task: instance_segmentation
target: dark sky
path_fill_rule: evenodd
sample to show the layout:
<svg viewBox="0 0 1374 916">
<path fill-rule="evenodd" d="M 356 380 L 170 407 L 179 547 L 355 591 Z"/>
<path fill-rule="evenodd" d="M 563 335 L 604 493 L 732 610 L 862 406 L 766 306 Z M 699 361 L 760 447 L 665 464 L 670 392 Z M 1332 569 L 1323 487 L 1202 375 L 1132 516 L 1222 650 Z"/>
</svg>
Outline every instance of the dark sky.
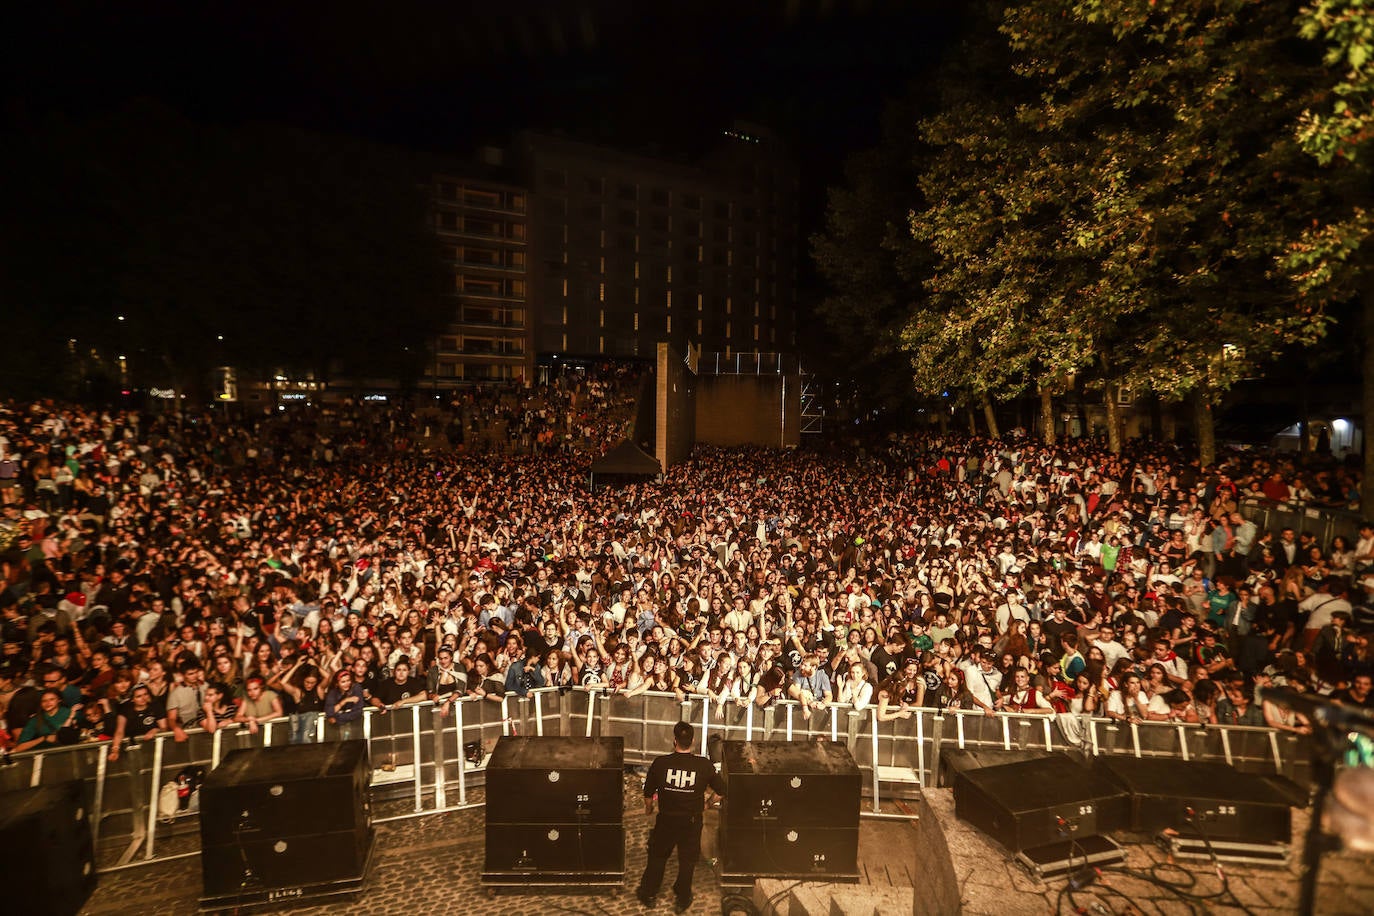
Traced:
<svg viewBox="0 0 1374 916">
<path fill-rule="evenodd" d="M 521 127 L 559 129 L 612 144 L 693 152 L 736 116 L 774 127 L 786 138 L 803 167 L 804 209 L 813 223 L 824 184 L 835 179 L 842 156 L 876 141 L 883 102 L 926 76 L 958 27 L 949 0 L 510 0 L 422 4 L 327 4 L 209 0 L 144 2 L 35 2 L 8 10 L 0 51 L 0 90 L 4 130 L 24 130 L 55 114 L 90 115 L 138 97 L 156 98 L 192 119 L 215 122 L 268 121 L 358 136 L 411 148 L 462 155 Z"/>
</svg>

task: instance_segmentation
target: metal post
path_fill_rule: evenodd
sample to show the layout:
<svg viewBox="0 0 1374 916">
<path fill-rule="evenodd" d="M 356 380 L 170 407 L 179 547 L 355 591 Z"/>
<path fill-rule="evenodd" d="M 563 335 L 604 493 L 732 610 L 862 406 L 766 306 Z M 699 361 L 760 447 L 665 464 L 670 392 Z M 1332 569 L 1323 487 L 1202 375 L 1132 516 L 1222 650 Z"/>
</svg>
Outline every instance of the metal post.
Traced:
<svg viewBox="0 0 1374 916">
<path fill-rule="evenodd" d="M 164 736 L 157 736 L 154 742 L 154 759 L 151 774 L 148 817 L 147 826 L 147 842 L 145 854 L 145 859 L 152 859 L 154 855 L 155 845 L 156 822 L 158 811 Z"/>
<path fill-rule="evenodd" d="M 30 778 L 30 787 L 35 788 L 41 785 L 41 776 L 45 754 L 39 753 L 32 758 L 33 760 Z"/>
<path fill-rule="evenodd" d="M 957 746 L 959 750 L 965 750 L 965 733 L 963 717 L 961 713 L 956 710 L 955 714 L 957 730 Z"/>
<path fill-rule="evenodd" d="M 873 796 L 872 809 L 875 813 L 880 811 L 879 764 L 879 755 L 878 718 L 875 714 L 872 718 L 871 734 L 872 774 L 872 786 Z"/>
<path fill-rule="evenodd" d="M 1220 730 L 1220 737 L 1225 761 L 1228 766 L 1233 765 L 1233 758 L 1228 729 L 1223 726 Z"/>
<path fill-rule="evenodd" d="M 269 721 L 263 725 L 262 734 L 263 747 L 270 747 L 273 724 L 273 722 Z"/>
<path fill-rule="evenodd" d="M 412 729 L 413 775 L 415 811 L 419 812 L 423 810 L 423 796 L 421 750 L 421 737 L 419 723 L 419 708 L 411 707 Z"/>
<path fill-rule="evenodd" d="M 751 701 L 747 704 L 746 717 L 746 741 L 752 741 L 753 737 L 752 733 L 753 729 L 754 712 L 755 704 Z"/>
<path fill-rule="evenodd" d="M 1269 730 L 1269 737 L 1272 751 L 1275 763 L 1276 773 L 1282 775 L 1282 757 L 1279 744 L 1278 733 L 1276 729 Z"/>
<path fill-rule="evenodd" d="M 793 739 L 793 724 L 794 704 L 787 704 L 786 709 L 786 719 L 785 730 L 786 740 L 790 743 Z"/>
<path fill-rule="evenodd" d="M 439 811 L 447 807 L 446 792 L 446 769 L 443 750 L 443 729 L 444 717 L 439 715 L 437 706 L 430 704 L 432 727 L 435 807 Z M 417 759 L 417 771 L 420 765 Z"/>
<path fill-rule="evenodd" d="M 1003 740 L 1004 750 L 1011 750 L 1010 727 L 1010 718 L 1004 714 L 997 717 L 1001 720 L 1001 726 L 1003 734 Z"/>
<path fill-rule="evenodd" d="M 103 805 L 105 782 L 108 766 L 108 755 L 105 745 L 100 745 L 95 749 L 96 759 L 96 778 L 91 816 L 91 830 L 93 847 L 98 849 L 101 824 L 103 817 Z"/>
<path fill-rule="evenodd" d="M 542 699 L 542 691 L 535 691 L 533 697 L 536 735 L 542 737 L 544 734 L 543 724 Z"/>
<path fill-rule="evenodd" d="M 223 732 L 220 728 L 212 733 L 211 766 L 212 771 L 219 766 L 221 758 L 221 748 Z"/>
<path fill-rule="evenodd" d="M 1186 762 L 1189 761 L 1190 757 L 1186 734 L 1183 724 L 1177 725 L 1177 732 L 1182 759 Z"/>
<path fill-rule="evenodd" d="M 701 755 L 708 755 L 708 737 L 710 726 L 710 698 L 708 697 L 702 700 Z"/>
<path fill-rule="evenodd" d="M 917 760 L 917 775 L 918 783 L 922 788 L 926 788 L 925 772 L 924 725 L 924 717 L 922 711 L 918 709 L 916 720 Z"/>
<path fill-rule="evenodd" d="M 1131 732 L 1134 756 L 1139 759 L 1142 755 L 1139 738 L 1139 724 L 1135 722 L 1130 722 L 1130 732 Z"/>
<path fill-rule="evenodd" d="M 464 723 L 463 710 L 465 701 L 460 700 L 453 703 L 455 722 L 457 733 L 458 766 L 459 784 L 459 805 L 466 805 L 466 755 L 463 738 Z"/>
<path fill-rule="evenodd" d="M 586 737 L 592 737 L 593 733 L 593 727 L 595 707 L 595 703 L 597 694 L 595 688 L 588 690 L 588 702 L 587 723 L 585 733 Z"/>
</svg>

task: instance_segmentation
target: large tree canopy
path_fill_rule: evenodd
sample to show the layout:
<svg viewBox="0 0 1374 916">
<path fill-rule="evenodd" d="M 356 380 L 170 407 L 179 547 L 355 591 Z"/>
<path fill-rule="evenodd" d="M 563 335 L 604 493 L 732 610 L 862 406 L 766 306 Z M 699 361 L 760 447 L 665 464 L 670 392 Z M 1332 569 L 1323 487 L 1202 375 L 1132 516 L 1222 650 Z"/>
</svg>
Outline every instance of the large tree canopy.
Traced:
<svg viewBox="0 0 1374 916">
<path fill-rule="evenodd" d="M 1347 184 L 1303 151 L 1298 127 L 1323 128 L 1312 109 L 1335 92 L 1349 107 L 1351 91 L 1332 87 L 1333 80 L 1356 81 L 1357 74 L 1335 74 L 1314 46 L 1300 38 L 1299 4 L 1228 0 L 1022 0 L 1001 5 L 986 36 L 985 59 L 1004 58 L 1000 72 L 948 77 L 939 113 L 922 120 L 909 146 L 917 154 L 921 203 L 911 212 L 911 243 L 934 254 L 924 280 L 927 297 L 915 297 L 900 337 L 913 362 L 917 387 L 930 392 L 954 388 L 973 396 L 1003 397 L 1053 388 L 1073 372 L 1108 390 L 1123 385 L 1177 399 L 1194 394 L 1204 408 L 1239 379 L 1260 373 L 1287 348 L 1320 340 L 1331 322 L 1330 306 L 1350 285 L 1326 256 L 1298 270 L 1294 254 L 1314 233 L 1352 218 Z M 1329 0 L 1325 7 L 1362 7 L 1362 0 Z"/>
</svg>

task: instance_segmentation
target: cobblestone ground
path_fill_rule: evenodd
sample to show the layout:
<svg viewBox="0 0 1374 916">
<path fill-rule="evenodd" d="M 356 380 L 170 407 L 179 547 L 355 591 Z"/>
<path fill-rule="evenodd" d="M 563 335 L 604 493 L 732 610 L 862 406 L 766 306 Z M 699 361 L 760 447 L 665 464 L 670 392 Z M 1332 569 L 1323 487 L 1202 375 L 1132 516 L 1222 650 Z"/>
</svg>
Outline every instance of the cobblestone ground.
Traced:
<svg viewBox="0 0 1374 916">
<path fill-rule="evenodd" d="M 597 916 L 671 914 L 671 881 L 676 866 L 670 863 L 659 905 L 652 912 L 641 907 L 631 893 L 645 864 L 645 846 L 651 819 L 642 815 L 638 778 L 627 774 L 625 783 L 626 885 L 621 891 L 503 890 L 492 898 L 481 885 L 484 809 L 478 808 L 379 824 L 376 857 L 364 891 L 354 899 L 278 911 L 300 916 L 319 914 L 540 914 L 569 913 Z M 1064 913 L 1074 912 L 1068 901 L 1057 899 L 1064 880 L 1041 881 L 1030 876 L 988 837 L 954 817 L 950 790 L 929 790 L 926 794 L 946 835 L 967 916 L 1056 913 L 1055 904 L 1062 901 Z M 191 857 L 101 875 L 99 887 L 83 912 L 91 916 L 196 913 L 201 884 L 199 858 Z M 1308 820 L 1306 811 L 1293 813 L 1293 852 L 1288 866 L 1227 865 L 1233 895 L 1253 916 L 1285 916 L 1296 912 L 1301 842 Z M 1239 914 L 1246 912 L 1233 901 L 1187 902 L 1138 879 L 1109 872 L 1105 885 L 1133 899 L 1140 908 L 1129 911 L 1122 897 L 1093 889 L 1076 895 L 1076 904 L 1088 913 Z M 1366 916 L 1374 911 L 1374 857 L 1330 852 L 1323 861 L 1317 911 L 1324 916 Z M 715 870 L 704 860 L 696 871 L 694 914 L 721 913 L 722 892 Z M 860 836 L 861 872 L 885 869 L 893 844 L 884 845 L 873 822 L 866 822 Z M 1165 853 L 1141 837 L 1127 846 L 1127 867 L 1139 872 L 1166 861 Z M 1185 860 L 1179 863 L 1196 879 L 1195 892 L 1204 895 L 1220 887 L 1207 862 Z M 193 834 L 161 843 L 159 853 L 196 849 Z M 377 817 L 403 813 L 411 808 L 407 801 L 378 805 Z M 714 820 L 709 813 L 704 834 L 704 858 L 713 855 Z M 871 883 L 906 884 L 904 875 L 895 880 L 873 875 Z M 1162 877 L 1185 881 L 1178 871 L 1167 871 Z M 479 789 L 469 799 L 481 801 Z"/>
<path fill-rule="evenodd" d="M 652 819 L 642 814 L 641 778 L 626 774 L 626 886 L 619 893 L 603 888 L 587 891 L 502 889 L 494 898 L 480 882 L 484 851 L 484 809 L 477 808 L 378 824 L 374 864 L 362 894 L 317 906 L 299 905 L 283 911 L 298 916 L 361 914 L 454 914 L 543 914 L 568 913 L 607 916 L 672 913 L 671 883 L 677 866 L 670 860 L 657 908 L 646 911 L 632 894 L 646 862 L 646 842 Z M 88 916 L 195 914 L 202 885 L 198 856 L 102 874 L 99 885 L 82 912 Z M 706 860 L 695 870 L 693 914 L 720 913 L 721 893 L 717 876 Z M 161 844 L 158 853 L 197 848 L 194 837 L 185 837 Z M 373 816 L 380 818 L 405 812 L 409 806 L 390 803 L 377 806 Z M 480 789 L 469 794 L 471 802 L 483 799 Z M 714 822 L 708 817 L 705 833 L 712 834 Z M 711 855 L 709 844 L 702 856 Z"/>
</svg>

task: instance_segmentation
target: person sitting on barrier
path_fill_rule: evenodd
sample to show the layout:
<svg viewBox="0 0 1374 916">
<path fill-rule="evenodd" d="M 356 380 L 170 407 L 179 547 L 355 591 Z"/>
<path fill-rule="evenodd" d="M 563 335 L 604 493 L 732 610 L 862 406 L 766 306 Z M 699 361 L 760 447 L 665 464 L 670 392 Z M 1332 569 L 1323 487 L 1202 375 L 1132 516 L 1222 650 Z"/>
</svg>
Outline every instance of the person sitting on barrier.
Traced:
<svg viewBox="0 0 1374 916">
<path fill-rule="evenodd" d="M 904 658 L 902 667 L 879 685 L 877 692 L 878 700 L 877 716 L 879 722 L 910 718 L 914 711 L 925 705 L 927 693 L 926 682 L 922 674 L 920 656 L 909 655 Z"/>
<path fill-rule="evenodd" d="M 1012 674 L 1012 683 L 999 693 L 996 706 L 1001 711 L 1027 714 L 1048 715 L 1053 714 L 1054 710 L 1049 700 L 1036 688 L 1032 686 L 1030 673 L 1026 668 L 1016 667 Z"/>
<path fill-rule="evenodd" d="M 822 709 L 834 699 L 831 682 L 826 674 L 818 669 L 814 654 L 802 656 L 800 663 L 792 677 L 792 682 L 788 688 L 787 695 L 801 705 L 803 712 Z"/>
</svg>

